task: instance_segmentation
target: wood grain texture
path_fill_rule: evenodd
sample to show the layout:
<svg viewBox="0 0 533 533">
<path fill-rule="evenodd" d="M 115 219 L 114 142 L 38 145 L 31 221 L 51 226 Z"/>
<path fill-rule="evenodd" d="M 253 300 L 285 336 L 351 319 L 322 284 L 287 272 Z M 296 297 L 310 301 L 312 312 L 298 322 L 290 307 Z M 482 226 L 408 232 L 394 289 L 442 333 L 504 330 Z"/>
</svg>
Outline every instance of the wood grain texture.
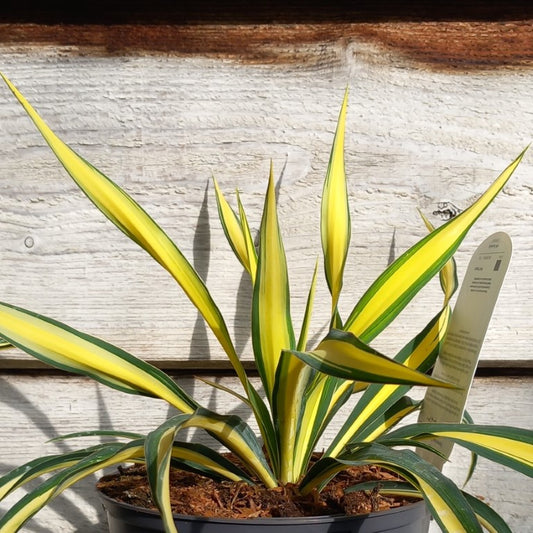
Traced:
<svg viewBox="0 0 533 533">
<path fill-rule="evenodd" d="M 450 201 L 460 209 L 476 198 L 531 139 L 533 73 L 517 70 L 455 74 L 434 73 L 361 40 L 341 50 L 334 44 L 312 49 L 315 61 L 288 65 L 253 65 L 205 58 L 161 56 L 98 57 L 70 55 L 69 48 L 0 46 L 3 68 L 55 130 L 79 152 L 129 191 L 176 241 L 206 281 L 225 316 L 242 358 L 251 358 L 248 328 L 250 285 L 228 247 L 217 220 L 211 178 L 214 173 L 233 203 L 232 191 L 239 188 L 254 232 L 258 228 L 270 157 L 279 178 L 280 216 L 289 263 L 295 323 L 301 320 L 315 259 L 319 254 L 319 200 L 340 102 L 347 84 L 351 91 L 347 128 L 346 155 L 353 229 L 341 311 L 346 315 L 359 296 L 390 260 L 425 234 L 415 208 L 421 208 L 437 225 L 443 221 L 433 214 L 441 201 Z M 177 361 L 222 360 L 223 355 L 182 293 L 164 271 L 101 216 L 65 174 L 6 88 L 0 88 L 0 299 L 49 315 L 121 346 L 142 357 L 171 366 Z M 481 355 L 486 360 L 530 361 L 533 290 L 531 281 L 532 161 L 529 153 L 519 170 L 464 243 L 457 255 L 460 278 L 476 245 L 495 230 L 507 231 L 514 241 L 514 256 Z M 438 283 L 431 285 L 375 345 L 392 355 L 438 310 L 441 299 Z M 318 289 L 312 331 L 316 340 L 324 333 L 329 305 L 324 282 Z M 0 365 L 17 366 L 23 358 L 16 350 L 4 350 Z"/>
<path fill-rule="evenodd" d="M 350 22 L 342 19 L 334 22 L 277 24 L 231 24 L 225 23 L 181 24 L 33 24 L 8 23 L 0 24 L 0 42 L 21 48 L 40 46 L 55 46 L 68 49 L 70 55 L 130 56 L 139 54 L 212 57 L 220 59 L 230 59 L 253 64 L 298 64 L 316 62 L 318 50 L 329 48 L 333 58 L 344 55 L 354 42 L 366 42 L 379 47 L 383 52 L 398 54 L 424 67 L 439 71 L 484 70 L 495 68 L 531 68 L 533 64 L 533 39 L 532 20 L 482 21 L 406 21 Z"/>
<path fill-rule="evenodd" d="M 0 420 L 2 420 L 0 472 L 37 456 L 75 449 L 82 441 L 71 441 L 55 444 L 45 442 L 57 435 L 84 429 L 110 428 L 145 432 L 162 422 L 169 413 L 163 402 L 134 396 L 126 396 L 81 378 L 12 376 L 0 378 Z M 530 407 L 533 400 L 532 379 L 491 379 L 475 379 L 468 407 L 477 423 L 502 423 L 530 428 L 533 422 Z M 520 533 L 528 530 L 530 501 L 533 485 L 531 480 L 508 469 L 480 460 L 477 472 L 467 488 L 472 493 L 482 497 L 507 519 L 513 531 Z M 50 533 L 63 532 L 92 533 L 106 531 L 101 508 L 93 491 L 94 477 L 67 492 L 25 526 L 24 531 L 28 533 Z M 201 403 L 212 408 L 224 406 L 225 412 L 247 417 L 246 411 L 233 398 L 189 378 L 177 381 Z M 451 463 L 446 467 L 446 473 L 458 483 L 462 482 L 469 463 L 468 454 L 454 452 Z M 220 383 L 238 390 L 235 378 L 221 378 Z M 322 441 L 324 446 L 334 434 L 333 426 Z M 197 434 L 193 438 L 208 443 L 207 437 Z M 422 391 L 416 390 L 412 397 L 421 397 Z M 338 418 L 340 426 L 342 412 Z"/>
</svg>

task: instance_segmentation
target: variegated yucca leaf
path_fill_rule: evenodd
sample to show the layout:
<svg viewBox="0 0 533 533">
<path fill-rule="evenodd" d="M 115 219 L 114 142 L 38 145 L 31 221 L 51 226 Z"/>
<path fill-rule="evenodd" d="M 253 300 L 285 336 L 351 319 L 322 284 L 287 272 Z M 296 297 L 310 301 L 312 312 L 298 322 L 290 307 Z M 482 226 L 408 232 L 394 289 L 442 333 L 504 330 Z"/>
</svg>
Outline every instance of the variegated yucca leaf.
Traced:
<svg viewBox="0 0 533 533">
<path fill-rule="evenodd" d="M 252 337 L 255 360 L 268 398 L 272 402 L 272 393 L 274 385 L 275 376 L 282 350 L 289 350 L 294 349 L 295 343 L 290 311 L 290 303 L 289 284 L 286 259 L 278 222 L 273 171 L 271 164 L 269 182 L 265 200 L 260 232 L 260 242 L 256 281 L 255 280 L 252 307 Z"/>
<path fill-rule="evenodd" d="M 376 412 L 373 415 L 351 440 L 349 443 L 356 442 L 360 439 L 361 442 L 372 442 L 384 433 L 388 431 L 401 421 L 405 419 L 408 415 L 420 408 L 421 401 L 415 401 L 403 394 L 396 402 L 386 409 L 380 409 Z"/>
<path fill-rule="evenodd" d="M 247 381 L 246 374 L 238 357 L 221 313 L 212 298 L 204 283 L 192 266 L 173 242 L 136 201 L 117 185 L 58 138 L 11 82 L 2 74 L 3 79 L 21 104 L 58 159 L 76 183 L 101 212 L 131 239 L 144 249 L 174 277 L 208 324 L 224 349 L 243 384 Z"/>
<path fill-rule="evenodd" d="M 462 493 L 478 519 L 478 520 L 488 533 L 513 533 L 503 518 L 491 507 L 479 499 L 463 491 Z"/>
<path fill-rule="evenodd" d="M 453 385 L 426 375 L 397 362 L 379 353 L 368 345 L 363 343 L 355 336 L 347 332 L 332 329 L 315 350 L 306 352 L 290 351 L 295 355 L 317 370 L 326 374 L 353 381 L 357 380 L 372 383 L 406 384 L 411 385 L 437 386 L 454 389 Z"/>
<path fill-rule="evenodd" d="M 398 495 L 408 497 L 417 497 L 421 498 L 423 497 L 419 490 L 409 483 L 396 481 L 378 480 L 374 481 L 364 481 L 350 486 L 345 489 L 346 494 L 363 491 L 367 492 L 371 492 L 375 490 L 379 490 L 379 493 L 385 495 Z"/>
<path fill-rule="evenodd" d="M 310 383 L 313 372 L 309 366 L 288 352 L 284 351 L 278 365 L 275 385 L 273 394 L 274 402 L 273 408 L 274 412 L 273 417 L 276 422 L 281 461 L 280 466 L 280 477 L 284 483 L 297 481 L 302 476 L 302 471 L 308 460 L 309 440 L 316 435 L 317 420 L 310 414 L 321 409 L 316 405 L 311 405 L 305 400 L 310 398 L 307 389 Z M 297 346 L 299 350 L 305 349 L 313 305 L 318 269 L 318 263 L 316 263 L 304 313 L 304 317 Z M 322 397 L 318 396 L 319 404 Z"/>
<path fill-rule="evenodd" d="M 0 303 L 0 333 L 14 345 L 40 360 L 57 368 L 90 377 L 110 387 L 129 393 L 147 395 L 163 399 L 185 413 L 194 411 L 198 405 L 193 399 L 166 374 L 152 365 L 107 342 L 76 330 L 57 321 L 11 305 Z"/>
<path fill-rule="evenodd" d="M 510 467 L 533 478 L 533 433 L 525 429 L 508 426 L 500 426 L 469 424 L 446 424 L 418 423 L 408 425 L 395 430 L 383 437 L 382 443 L 390 439 L 404 439 L 407 444 L 416 445 L 416 442 L 436 438 L 442 438 L 449 439 L 481 456 L 485 457 L 492 461 Z"/>
<path fill-rule="evenodd" d="M 257 254 L 246 214 L 238 191 L 236 192 L 239 211 L 239 219 L 245 242 L 247 253 L 248 264 L 249 266 L 248 270 L 251 277 L 252 285 L 255 284 L 255 281 L 257 269 Z"/>
<path fill-rule="evenodd" d="M 134 462 L 143 455 L 143 444 L 139 441 L 133 441 L 127 444 L 117 443 L 110 443 L 102 445 L 94 452 L 70 466 L 61 470 L 22 498 L 4 514 L 0 521 L 0 532 L 5 533 L 16 533 L 24 524 L 28 520 L 43 507 L 49 503 L 66 489 L 86 477 L 104 468 L 125 462 Z"/>
<path fill-rule="evenodd" d="M 252 275 L 251 266 L 249 260 L 247 243 L 243 232 L 239 218 L 235 213 L 225 198 L 218 185 L 217 181 L 213 179 L 215 189 L 219 218 L 226 237 L 234 253 L 245 269 Z"/>
<path fill-rule="evenodd" d="M 488 505 L 474 496 L 462 491 L 463 495 L 475 514 L 481 525 L 490 533 L 512 533 L 512 531 L 500 515 L 499 515 Z M 418 497 L 422 498 L 421 492 L 411 485 L 407 483 L 390 481 L 369 481 L 354 485 L 345 489 L 345 493 L 360 491 L 370 491 L 378 489 L 380 494 L 388 496 Z"/>
<path fill-rule="evenodd" d="M 8 347 L 12 346 L 10 343 L 0 337 L 0 349 L 4 348 L 8 348 Z"/>
<path fill-rule="evenodd" d="M 346 419 L 344 424 L 335 437 L 327 451 L 327 455 L 337 456 L 350 440 L 371 440 L 368 431 L 364 437 L 362 433 L 377 418 L 381 418 L 411 387 L 407 385 L 381 384 L 370 384 Z M 440 350 L 449 322 L 451 312 L 448 305 L 436 315 L 418 335 L 403 347 L 394 359 L 397 363 L 401 363 L 420 372 L 426 373 L 434 364 Z M 388 428 L 382 426 L 383 431 Z"/>
<path fill-rule="evenodd" d="M 269 465 L 263 453 L 260 443 L 251 428 L 239 417 L 235 415 L 221 415 L 200 407 L 193 413 L 188 415 L 182 419 L 176 417 L 173 423 L 177 429 L 200 428 L 206 431 L 239 457 L 243 464 L 269 488 L 276 486 L 277 484 Z"/>
<path fill-rule="evenodd" d="M 251 480 L 246 474 L 220 455 L 205 447 L 201 448 L 195 445 L 187 444 L 180 446 L 175 445 L 174 440 L 177 433 L 185 427 L 187 423 L 197 426 L 194 422 L 195 414 L 191 415 L 178 415 L 167 420 L 155 430 L 148 434 L 145 441 L 145 453 L 147 473 L 153 498 L 160 512 L 166 533 L 177 533 L 174 522 L 170 500 L 170 481 L 169 476 L 172 457 L 178 457 L 178 452 L 180 459 L 200 465 L 233 481 L 244 481 L 252 484 Z M 228 425 L 229 433 L 236 429 Z M 202 416 L 209 416 L 205 412 Z"/>
<path fill-rule="evenodd" d="M 85 437 L 111 437 L 123 439 L 127 439 L 132 440 L 142 438 L 145 436 L 139 433 L 115 430 L 88 430 L 61 435 L 49 440 L 48 442 L 57 442 L 70 439 Z"/>
<path fill-rule="evenodd" d="M 195 379 L 204 383 L 209 386 L 213 388 L 224 392 L 231 395 L 236 398 L 244 404 L 253 409 L 252 404 L 248 398 L 246 398 L 234 390 L 219 383 L 208 379 L 203 378 L 199 376 L 196 376 Z"/>
<path fill-rule="evenodd" d="M 145 440 L 145 453 L 147 474 L 151 490 L 152 497 L 160 512 L 164 528 L 166 533 L 178 533 L 174 522 L 170 500 L 170 478 L 169 480 L 171 454 L 172 448 L 176 434 L 181 427 L 183 423 L 189 419 L 191 415 L 179 415 L 169 419 L 155 430 L 149 433 Z"/>
<path fill-rule="evenodd" d="M 335 314 L 343 282 L 343 274 L 350 241 L 351 228 L 347 188 L 344 164 L 344 145 L 346 114 L 348 97 L 348 90 L 346 90 L 337 125 L 322 195 L 321 212 L 321 235 L 324 258 L 324 264 L 327 283 L 332 297 L 332 318 Z"/>
<path fill-rule="evenodd" d="M 398 362 L 404 363 L 411 368 L 415 368 L 426 373 L 435 361 L 430 362 L 429 354 L 437 355 L 448 328 L 451 311 L 449 307 L 449 302 L 458 287 L 456 264 L 453 256 L 444 266 L 439 273 L 441 285 L 444 295 L 443 309 L 437 315 L 437 323 L 434 318 L 430 323 L 437 326 L 436 336 L 428 329 L 429 325 L 410 342 L 406 345 L 394 359 Z M 352 385 L 353 392 L 355 393 L 364 391 L 369 385 L 363 382 L 357 382 Z M 427 362 L 424 366 L 419 368 L 420 362 L 420 357 L 424 352 L 424 347 L 428 357 Z M 432 231 L 431 223 L 424 218 L 427 222 L 428 229 Z M 427 338 L 425 342 L 419 342 L 426 334 Z M 432 346 L 427 346 L 428 341 Z"/>
<path fill-rule="evenodd" d="M 295 463 L 297 432 L 302 430 L 301 425 L 301 413 L 304 400 L 304 393 L 313 369 L 287 351 L 283 351 L 278 366 L 273 393 L 273 418 L 276 425 L 281 458 L 280 471 L 278 476 L 282 484 L 291 483 L 296 483 L 301 476 L 301 472 Z"/>
<path fill-rule="evenodd" d="M 359 450 L 344 454 L 340 458 L 324 457 L 316 462 L 302 481 L 300 486 L 302 493 L 307 494 L 314 488 L 322 486 L 337 473 L 349 466 L 355 465 L 372 464 L 379 465 L 395 472 L 419 490 L 423 496 L 434 518 L 443 531 L 458 533 L 483 533 L 476 516 L 468 504 L 466 499 L 462 493 L 451 480 L 446 477 L 436 468 L 422 459 L 411 450 L 396 450 L 374 443 L 363 447 Z"/>
<path fill-rule="evenodd" d="M 454 257 L 452 256 L 439 272 L 439 277 L 442 290 L 445 298 L 444 305 L 448 305 L 451 298 L 458 288 L 459 284 L 457 273 L 456 263 Z M 433 225 L 421 211 L 418 211 L 426 227 L 431 234 L 435 229 Z"/>
<path fill-rule="evenodd" d="M 263 440 L 263 444 L 269 457 L 271 466 L 274 472 L 279 472 L 280 458 L 280 452 L 276 432 L 271 415 L 265 402 L 256 389 L 248 382 L 247 386 L 247 393 L 254 411 L 255 419 L 258 425 Z"/>
<path fill-rule="evenodd" d="M 306 303 L 306 307 L 305 310 L 299 337 L 296 349 L 299 351 L 305 351 L 307 344 L 308 334 L 311 318 L 314 300 L 316 285 L 317 276 L 318 270 L 318 261 L 315 266 L 311 284 Z"/>
<path fill-rule="evenodd" d="M 195 472 L 214 479 L 223 479 L 253 484 L 252 478 L 242 470 L 234 463 L 219 453 L 206 446 L 196 442 L 192 442 L 174 441 L 171 452 L 171 466 Z"/>
<path fill-rule="evenodd" d="M 315 377 L 308 385 L 304 395 L 300 426 L 296 436 L 297 440 L 295 446 L 295 469 L 304 473 L 317 443 L 319 439 L 335 414 L 331 406 L 335 405 L 342 406 L 352 393 L 349 388 L 342 388 L 345 381 L 339 378 L 316 373 Z"/>
<path fill-rule="evenodd" d="M 351 332 L 365 342 L 369 342 L 387 326 L 405 307 L 418 292 L 446 263 L 457 249 L 471 227 L 492 201 L 509 179 L 525 154 L 525 149 L 500 175 L 478 200 L 460 214 L 432 232 L 404 253 L 385 270 L 370 287 L 356 305 L 346 321 L 343 329 Z"/>
<path fill-rule="evenodd" d="M 171 465 L 192 471 L 217 479 L 225 478 L 244 481 L 251 484 L 249 476 L 234 464 L 221 455 L 210 448 L 200 443 L 192 443 L 179 441 L 174 441 L 171 456 Z M 70 439 L 84 437 L 113 437 L 119 439 L 137 440 L 146 438 L 142 434 L 117 430 L 93 430 L 73 433 L 59 436 L 47 442 L 55 442 Z M 88 455 L 90 450 L 96 449 L 102 445 L 97 445 L 82 451 L 84 455 Z M 144 458 L 139 457 L 138 462 L 144 462 Z"/>
<path fill-rule="evenodd" d="M 331 376 L 318 375 L 307 394 L 309 401 L 304 403 L 301 426 L 297 436 L 298 442 L 295 448 L 299 452 L 301 461 L 308 460 L 315 444 L 322 432 L 333 417 L 355 390 L 353 381 L 347 381 Z M 374 418 L 383 417 L 390 407 L 396 403 L 400 397 L 408 391 L 410 386 L 395 385 L 365 384 L 364 389 L 370 388 L 370 392 L 364 394 L 330 445 L 327 454 L 337 455 L 349 441 L 356 437 L 358 431 L 373 423 Z M 400 363 L 424 373 L 433 365 L 448 325 L 450 310 L 446 307 L 411 341 L 395 357 L 396 362 Z M 387 427 L 386 422 L 382 427 L 384 431 Z"/>
<path fill-rule="evenodd" d="M 477 465 L 478 460 L 478 456 L 475 452 L 471 452 L 471 455 L 469 467 L 463 483 L 463 489 L 467 485 L 474 473 Z M 464 424 L 473 424 L 475 423 L 472 417 L 469 412 L 465 409 L 463 413 L 462 422 Z"/>
<path fill-rule="evenodd" d="M 98 450 L 104 445 L 98 445 L 87 448 L 71 452 L 47 456 L 35 459 L 12 470 L 0 478 L 0 500 L 4 499 L 10 493 L 36 478 L 49 473 L 69 467 L 75 464 L 80 460 Z"/>
</svg>

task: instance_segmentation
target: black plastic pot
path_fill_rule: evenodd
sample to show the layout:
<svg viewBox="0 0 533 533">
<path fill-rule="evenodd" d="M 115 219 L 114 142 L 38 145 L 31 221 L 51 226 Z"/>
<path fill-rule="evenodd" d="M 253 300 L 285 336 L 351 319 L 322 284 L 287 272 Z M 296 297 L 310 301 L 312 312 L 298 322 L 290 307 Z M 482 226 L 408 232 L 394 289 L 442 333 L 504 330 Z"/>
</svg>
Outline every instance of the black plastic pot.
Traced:
<svg viewBox="0 0 533 533">
<path fill-rule="evenodd" d="M 179 533 L 386 533 L 427 533 L 429 525 L 430 515 L 425 502 L 421 501 L 416 503 L 394 509 L 358 516 L 327 516 L 296 518 L 222 519 L 175 515 L 175 523 Z M 161 520 L 158 513 L 116 501 L 99 492 L 107 516 L 110 533 L 139 533 L 164 532 Z"/>
</svg>

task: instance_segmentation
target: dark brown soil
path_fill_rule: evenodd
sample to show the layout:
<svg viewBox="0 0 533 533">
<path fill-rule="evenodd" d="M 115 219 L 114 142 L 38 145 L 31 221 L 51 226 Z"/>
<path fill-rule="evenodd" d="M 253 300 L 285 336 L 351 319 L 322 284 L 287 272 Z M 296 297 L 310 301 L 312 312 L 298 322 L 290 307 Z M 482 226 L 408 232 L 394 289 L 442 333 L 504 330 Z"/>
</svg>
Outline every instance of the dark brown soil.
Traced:
<svg viewBox="0 0 533 533">
<path fill-rule="evenodd" d="M 398 480 L 397 476 L 375 466 L 351 467 L 335 477 L 320 494 L 316 492 L 304 497 L 298 494 L 294 486 L 288 485 L 271 489 L 226 481 L 215 481 L 199 475 L 179 470 L 171 470 L 171 500 L 173 513 L 209 517 L 237 518 L 278 517 L 292 517 L 337 514 L 357 515 L 401 506 L 415 501 L 411 499 L 384 496 L 377 491 L 361 491 L 344 494 L 345 488 L 359 482 L 373 480 Z M 100 490 L 110 497 L 122 502 L 149 509 L 155 509 L 152 498 L 144 466 L 135 465 L 126 469 L 120 469 L 118 473 L 103 477 L 97 485 Z"/>
</svg>

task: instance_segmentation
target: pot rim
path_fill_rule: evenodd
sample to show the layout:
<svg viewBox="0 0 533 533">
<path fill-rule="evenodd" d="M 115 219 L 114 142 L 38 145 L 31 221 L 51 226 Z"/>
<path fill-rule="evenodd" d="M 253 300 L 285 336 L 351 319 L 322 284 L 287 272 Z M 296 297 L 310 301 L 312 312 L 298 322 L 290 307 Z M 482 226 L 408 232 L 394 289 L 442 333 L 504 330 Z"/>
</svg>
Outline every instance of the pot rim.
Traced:
<svg viewBox="0 0 533 533">
<path fill-rule="evenodd" d="M 347 515 L 343 514 L 296 517 L 273 517 L 251 518 L 238 518 L 206 517 L 195 515 L 173 514 L 173 518 L 181 520 L 230 524 L 233 523 L 241 523 L 245 522 L 250 525 L 257 524 L 290 522 L 293 525 L 328 522 L 339 522 L 357 519 L 364 519 L 386 514 L 397 514 L 414 510 L 413 507 L 421 508 L 425 506 L 425 499 L 397 507 L 380 511 L 357 515 Z M 105 494 L 101 490 L 97 489 L 98 494 L 104 503 L 111 504 L 136 513 L 149 515 L 155 518 L 161 515 L 156 511 L 117 500 Z"/>
</svg>

